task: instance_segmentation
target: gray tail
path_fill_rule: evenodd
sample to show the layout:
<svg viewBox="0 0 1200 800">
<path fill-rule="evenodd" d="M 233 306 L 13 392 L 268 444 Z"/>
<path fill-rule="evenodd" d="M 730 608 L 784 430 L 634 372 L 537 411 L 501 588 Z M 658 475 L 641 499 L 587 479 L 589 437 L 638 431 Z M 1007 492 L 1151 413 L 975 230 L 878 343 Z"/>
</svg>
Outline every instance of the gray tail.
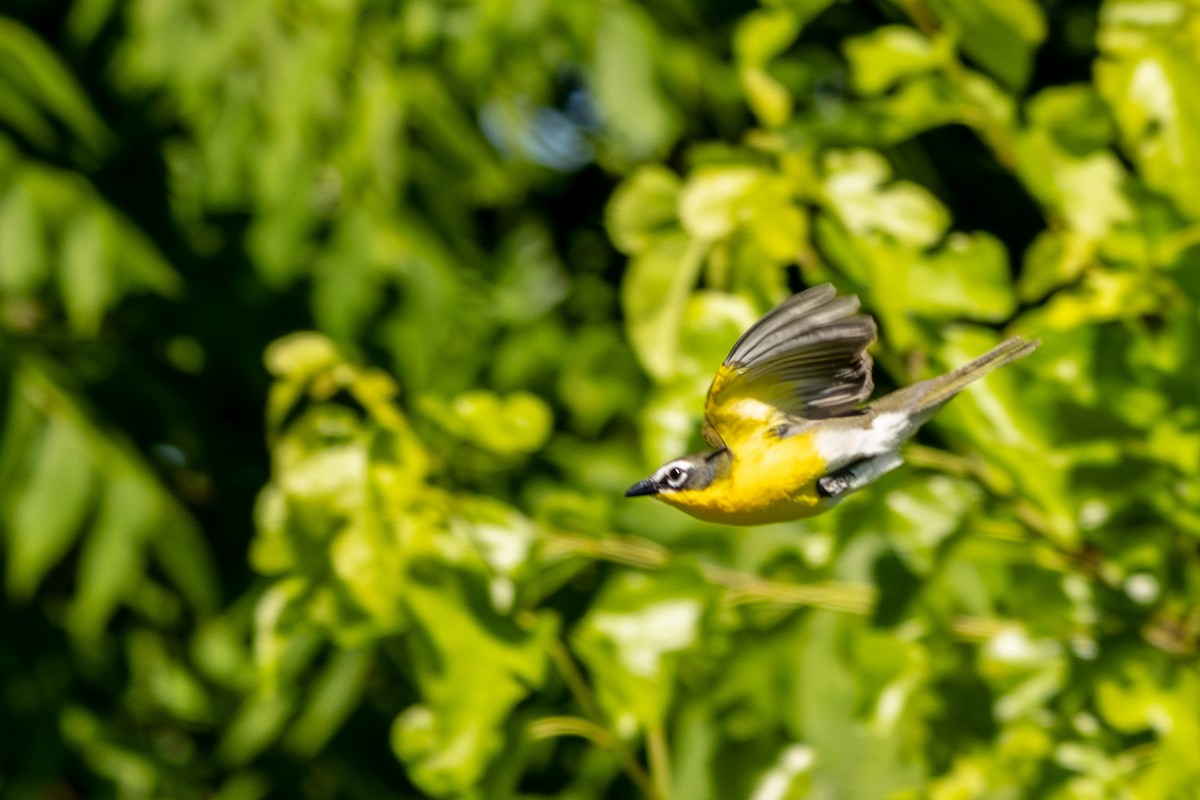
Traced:
<svg viewBox="0 0 1200 800">
<path fill-rule="evenodd" d="M 920 424 L 965 387 L 1001 366 L 1028 355 L 1040 345 L 1040 340 L 1030 341 L 1020 337 L 1013 337 L 1006 340 L 985 354 L 947 374 L 912 385 L 882 398 L 871 406 L 880 412 L 907 411 L 915 424 Z"/>
</svg>

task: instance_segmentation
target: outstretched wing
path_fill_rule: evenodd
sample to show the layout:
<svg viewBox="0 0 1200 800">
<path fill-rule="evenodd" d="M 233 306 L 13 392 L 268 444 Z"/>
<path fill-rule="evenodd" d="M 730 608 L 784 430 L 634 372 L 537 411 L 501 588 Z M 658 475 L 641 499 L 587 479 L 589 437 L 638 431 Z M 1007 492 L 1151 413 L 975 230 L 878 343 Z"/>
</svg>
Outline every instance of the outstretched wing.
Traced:
<svg viewBox="0 0 1200 800">
<path fill-rule="evenodd" d="M 870 356 L 865 351 L 876 335 L 876 325 L 869 316 L 858 314 L 859 302 L 856 296 L 837 296 L 833 286 L 824 284 L 792 296 L 758 321 L 736 342 L 710 386 L 706 404 L 705 438 L 715 447 L 737 438 L 748 425 L 756 427 L 778 418 L 796 417 L 817 419 L 847 414 L 870 395 L 873 386 Z"/>
</svg>

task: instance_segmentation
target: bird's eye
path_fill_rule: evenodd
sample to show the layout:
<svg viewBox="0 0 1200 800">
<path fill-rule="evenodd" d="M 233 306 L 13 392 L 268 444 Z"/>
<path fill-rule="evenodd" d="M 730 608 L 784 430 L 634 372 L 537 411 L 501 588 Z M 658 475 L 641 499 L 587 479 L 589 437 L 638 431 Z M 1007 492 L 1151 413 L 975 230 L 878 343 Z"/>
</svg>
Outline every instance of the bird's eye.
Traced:
<svg viewBox="0 0 1200 800">
<path fill-rule="evenodd" d="M 672 487 L 677 488 L 682 485 L 687 476 L 687 472 L 678 466 L 670 468 L 666 475 L 667 483 Z"/>
</svg>

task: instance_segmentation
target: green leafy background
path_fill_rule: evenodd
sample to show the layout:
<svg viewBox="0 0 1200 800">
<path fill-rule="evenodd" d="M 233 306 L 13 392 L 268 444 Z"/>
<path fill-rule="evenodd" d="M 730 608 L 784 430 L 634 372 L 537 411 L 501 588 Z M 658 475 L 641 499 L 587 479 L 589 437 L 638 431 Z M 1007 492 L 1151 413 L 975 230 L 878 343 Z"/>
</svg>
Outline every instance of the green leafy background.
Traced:
<svg viewBox="0 0 1200 800">
<path fill-rule="evenodd" d="M 0 794 L 7 798 L 628 798 L 703 800 L 813 798 L 1183 798 L 1200 782 L 1200 179 L 1200 8 L 1186 0 L 768 0 L 761 1 L 247 0 L 11 0 L 0 22 Z M 1041 350 L 960 395 L 912 443 L 907 466 L 814 520 L 743 530 L 707 525 L 622 491 L 662 460 L 695 448 L 706 383 L 737 333 L 791 291 L 826 280 L 859 297 L 881 325 L 874 352 L 880 392 L 955 367 L 1012 333 L 1043 339 Z"/>
</svg>

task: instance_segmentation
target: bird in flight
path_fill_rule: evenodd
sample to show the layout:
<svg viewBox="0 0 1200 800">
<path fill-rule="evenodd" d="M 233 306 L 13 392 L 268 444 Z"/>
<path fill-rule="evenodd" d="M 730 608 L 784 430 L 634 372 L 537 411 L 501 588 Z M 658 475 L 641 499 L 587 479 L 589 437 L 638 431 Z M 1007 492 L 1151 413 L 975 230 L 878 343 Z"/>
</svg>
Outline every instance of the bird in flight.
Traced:
<svg viewBox="0 0 1200 800">
<path fill-rule="evenodd" d="M 947 374 L 897 390 L 860 408 L 873 389 L 872 358 L 865 350 L 876 338 L 875 320 L 859 312 L 856 296 L 840 296 L 826 283 L 793 295 L 759 320 L 739 338 L 715 376 L 706 399 L 703 435 L 711 450 L 670 461 L 626 491 L 626 496 L 652 496 L 705 521 L 750 526 L 807 517 L 825 510 L 847 494 L 865 486 L 902 464 L 899 447 L 928 419 L 963 388 L 997 368 L 1031 353 L 1041 343 L 1013 336 L 975 360 Z"/>
</svg>

